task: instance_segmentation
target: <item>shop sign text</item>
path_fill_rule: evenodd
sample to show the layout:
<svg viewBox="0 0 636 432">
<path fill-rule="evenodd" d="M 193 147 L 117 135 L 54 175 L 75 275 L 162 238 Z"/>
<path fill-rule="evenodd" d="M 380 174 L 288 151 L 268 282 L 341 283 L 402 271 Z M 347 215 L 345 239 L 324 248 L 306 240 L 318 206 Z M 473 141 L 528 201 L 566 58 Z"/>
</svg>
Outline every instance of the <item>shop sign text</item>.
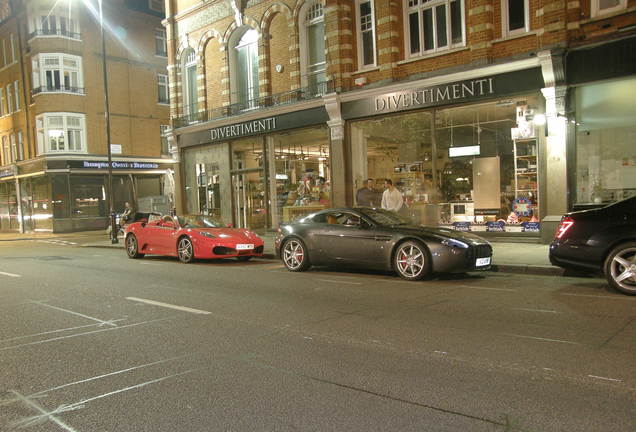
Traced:
<svg viewBox="0 0 636 432">
<path fill-rule="evenodd" d="M 113 161 L 111 165 L 113 169 L 158 169 L 160 165 L 156 163 L 140 162 L 117 162 Z M 81 168 L 94 169 L 108 169 L 108 162 L 96 161 L 82 161 Z"/>
<path fill-rule="evenodd" d="M 210 130 L 210 137 L 213 141 L 221 139 L 225 139 L 270 131 L 275 130 L 276 128 L 276 118 L 274 117 L 262 119 L 215 128 Z"/>
<path fill-rule="evenodd" d="M 398 110 L 430 104 L 438 104 L 444 102 L 451 102 L 471 97 L 481 97 L 494 94 L 494 89 L 493 78 L 486 78 L 482 79 L 478 79 L 428 88 L 396 93 L 380 96 L 375 99 L 375 112 Z"/>
</svg>

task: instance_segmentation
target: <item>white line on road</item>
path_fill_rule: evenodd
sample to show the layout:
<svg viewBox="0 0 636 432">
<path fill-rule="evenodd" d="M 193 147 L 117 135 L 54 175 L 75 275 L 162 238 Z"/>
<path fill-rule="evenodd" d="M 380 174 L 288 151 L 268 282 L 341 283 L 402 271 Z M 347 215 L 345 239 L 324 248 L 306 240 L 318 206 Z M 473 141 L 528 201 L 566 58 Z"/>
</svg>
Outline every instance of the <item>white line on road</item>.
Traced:
<svg viewBox="0 0 636 432">
<path fill-rule="evenodd" d="M 618 300 L 636 300 L 636 298 L 632 297 L 631 298 L 626 296 L 615 296 L 593 295 L 579 294 L 567 293 L 562 293 L 559 295 L 570 296 L 585 297 L 600 298 Z"/>
<path fill-rule="evenodd" d="M 112 321 L 114 320 L 105 321 L 76 312 L 69 310 L 50 305 L 43 302 L 38 301 L 34 301 L 33 303 L 50 308 L 68 313 L 88 319 L 98 322 L 101 326 L 105 325 L 109 325 L 114 327 L 118 326 Z"/>
<path fill-rule="evenodd" d="M 475 286 L 467 285 L 453 285 L 460 288 L 474 289 L 479 290 L 505 291 L 508 292 L 517 292 L 517 290 L 511 289 L 500 288 L 484 287 Z"/>
<path fill-rule="evenodd" d="M 513 334 L 505 334 L 505 335 L 522 338 L 537 340 L 545 341 L 562 343 L 569 344 L 580 344 L 577 342 L 567 341 L 552 339 L 529 336 L 528 336 Z"/>
<path fill-rule="evenodd" d="M 57 414 L 57 410 L 51 411 L 53 412 L 48 412 L 31 400 L 17 392 L 12 390 L 11 392 L 21 401 L 27 405 L 42 414 L 34 417 L 30 417 L 18 422 L 13 426 L 18 427 L 26 427 L 41 422 L 41 419 L 47 419 L 52 421 L 65 430 L 69 432 L 76 432 L 76 430 L 70 426 L 66 424 L 52 414 Z"/>
<path fill-rule="evenodd" d="M 4 272 L 0 272 L 0 275 L 4 275 L 5 276 L 17 278 L 22 277 L 21 275 L 10 273 Z"/>
<path fill-rule="evenodd" d="M 622 382 L 622 380 L 618 379 L 609 378 L 605 377 L 590 375 L 587 376 L 592 378 L 604 380 L 615 382 Z"/>
<path fill-rule="evenodd" d="M 82 380 L 62 385 L 45 390 L 29 395 L 29 397 L 33 397 L 71 386 L 107 377 L 112 376 L 131 371 L 171 361 L 181 358 L 186 356 L 179 356 L 167 359 L 136 366 L 121 370 L 105 374 Z"/>
<path fill-rule="evenodd" d="M 523 308 L 511 308 L 514 310 L 519 310 L 532 312 L 549 313 L 561 313 L 553 310 L 532 309 L 524 308 Z"/>
<path fill-rule="evenodd" d="M 0 340 L 0 343 L 8 342 L 16 340 L 25 339 L 33 337 L 45 335 L 49 334 L 58 333 L 84 328 L 96 326 L 102 324 L 91 324 L 69 328 L 61 329 L 54 330 L 35 334 L 21 336 L 15 337 L 8 339 Z M 111 321 L 116 322 L 126 320 L 126 318 L 121 319 Z"/>
<path fill-rule="evenodd" d="M 207 311 L 200 310 L 187 307 L 169 304 L 152 300 L 133 297 L 126 297 L 126 299 L 133 301 L 164 307 L 168 308 L 187 312 L 197 314 L 211 314 L 211 312 Z"/>
<path fill-rule="evenodd" d="M 39 341 L 18 345 L 1 348 L 0 347 L 0 351 L 2 351 L 40 344 L 62 340 L 75 337 L 87 335 L 109 331 L 116 330 L 121 330 L 126 328 L 131 327 L 157 322 L 173 319 L 169 316 L 168 318 L 164 318 L 142 322 L 116 327 L 103 329 L 82 333 L 65 336 Z"/>
<path fill-rule="evenodd" d="M 317 281 L 328 282 L 332 283 L 347 284 L 356 285 L 360 285 L 363 283 L 359 282 L 351 282 L 334 280 L 324 279 L 317 279 Z"/>
</svg>

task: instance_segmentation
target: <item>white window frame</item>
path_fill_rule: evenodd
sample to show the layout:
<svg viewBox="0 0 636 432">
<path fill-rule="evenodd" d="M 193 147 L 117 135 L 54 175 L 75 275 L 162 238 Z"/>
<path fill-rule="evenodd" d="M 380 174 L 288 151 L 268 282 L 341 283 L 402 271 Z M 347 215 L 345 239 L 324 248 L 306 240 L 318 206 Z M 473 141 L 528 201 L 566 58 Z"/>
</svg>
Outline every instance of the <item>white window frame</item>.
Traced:
<svg viewBox="0 0 636 432">
<path fill-rule="evenodd" d="M 404 0 L 404 38 L 406 58 L 414 58 L 426 56 L 465 46 L 467 35 L 465 5 L 465 0 L 454 0 L 459 2 L 460 7 L 462 38 L 461 42 L 453 44 L 452 39 L 451 16 L 451 4 L 452 0 Z M 436 43 L 432 50 L 425 50 L 423 14 L 422 12 L 427 9 L 433 9 L 433 30 L 435 41 L 437 41 L 436 22 L 436 12 L 435 8 L 441 5 L 446 5 L 446 23 L 447 45 L 440 47 Z M 409 15 L 414 12 L 418 13 L 419 33 L 419 41 L 420 47 L 419 52 L 411 53 L 411 41 Z"/>
<path fill-rule="evenodd" d="M 165 28 L 155 28 L 155 55 L 161 57 L 167 57 L 167 39 L 166 32 Z M 163 50 L 162 52 L 157 52 L 157 43 L 160 42 Z"/>
<path fill-rule="evenodd" d="M 36 137 L 38 149 L 38 154 L 72 153 L 81 154 L 87 153 L 86 128 L 86 119 L 84 114 L 64 112 L 50 112 L 36 116 Z M 62 128 L 65 140 L 65 148 L 61 150 L 57 149 L 52 150 L 50 147 L 49 133 L 49 119 L 53 117 L 62 117 Z M 69 130 L 77 130 L 79 129 L 69 127 L 69 118 L 74 118 L 79 119 L 80 123 L 79 132 L 80 143 L 80 148 L 72 150 L 68 149 L 69 141 Z"/>
<path fill-rule="evenodd" d="M 356 28 L 358 60 L 358 70 L 363 70 L 376 67 L 377 65 L 377 52 L 376 35 L 375 12 L 374 0 L 356 0 L 355 9 L 356 7 Z M 370 3 L 371 11 L 371 27 L 366 31 L 370 31 L 373 35 L 372 40 L 372 45 L 373 59 L 372 63 L 365 65 L 364 62 L 364 56 L 362 20 L 360 13 L 360 5 L 363 3 Z"/>
<path fill-rule="evenodd" d="M 153 11 L 158 12 L 164 13 L 165 10 L 163 0 L 148 0 L 148 8 Z"/>
<path fill-rule="evenodd" d="M 299 13 L 299 26 L 300 32 L 299 36 L 300 48 L 301 78 L 301 87 L 309 87 L 309 75 L 318 75 L 322 73 L 326 74 L 327 65 L 326 64 L 326 53 L 325 56 L 325 60 L 322 64 L 324 68 L 310 71 L 311 66 L 320 66 L 321 62 L 314 65 L 309 65 L 309 43 L 308 28 L 313 25 L 322 22 L 326 31 L 325 14 L 325 5 L 323 0 L 317 0 L 313 1 L 309 1 L 304 4 Z M 322 14 L 318 17 L 314 17 L 307 20 L 307 15 L 311 14 L 311 10 L 316 3 L 322 5 Z M 326 35 L 325 32 L 325 50 L 327 46 Z"/>
<path fill-rule="evenodd" d="M 9 137 L 10 137 L 10 154 L 11 162 L 13 163 L 17 161 L 19 156 L 18 151 L 16 137 L 15 133 L 11 133 Z"/>
<path fill-rule="evenodd" d="M 3 165 L 9 165 L 10 161 L 10 150 L 8 142 L 8 139 L 6 135 L 3 135 L 1 138 L 2 147 Z"/>
<path fill-rule="evenodd" d="M 73 0 L 56 2 L 57 6 L 53 10 L 36 7 L 29 8 L 28 13 L 30 18 L 28 21 L 30 39 L 39 37 L 50 38 L 65 38 L 75 40 L 81 40 L 80 31 L 80 22 L 78 12 L 79 8 L 74 5 L 70 8 L 68 2 Z M 55 33 L 44 34 L 43 28 L 42 17 L 48 17 L 49 23 L 53 22 L 56 29 Z M 62 18 L 66 19 L 66 34 L 62 34 Z M 70 9 L 71 15 L 67 14 Z"/>
<path fill-rule="evenodd" d="M 23 135 L 21 130 L 20 129 L 17 133 L 17 137 L 18 155 L 19 161 L 24 160 L 24 156 L 25 154 L 23 144 Z"/>
<path fill-rule="evenodd" d="M 600 0 L 591 0 L 591 16 L 596 17 L 605 15 L 624 10 L 627 8 L 627 0 L 619 0 L 619 4 L 612 8 L 600 9 Z"/>
<path fill-rule="evenodd" d="M 525 33 L 529 31 L 529 0 L 523 0 L 524 6 L 524 26 L 521 28 L 513 30 L 510 30 L 509 15 L 509 4 L 511 0 L 502 0 L 501 3 L 502 29 L 502 34 L 504 37 L 509 36 L 513 36 Z"/>
<path fill-rule="evenodd" d="M 182 61 L 182 71 L 181 75 L 182 85 L 182 89 L 183 111 L 185 115 L 192 115 L 198 112 L 198 91 L 197 86 L 198 82 L 197 73 L 197 67 L 196 54 L 193 48 L 189 48 L 183 53 L 184 55 Z M 189 68 L 194 68 L 195 82 L 194 89 L 190 89 L 190 84 L 188 78 Z M 194 100 L 190 100 L 191 90 L 194 90 Z"/>
<path fill-rule="evenodd" d="M 33 89 L 40 89 L 36 95 L 40 93 L 66 93 L 76 95 L 84 95 L 83 68 L 83 64 L 82 57 L 68 54 L 56 53 L 47 53 L 45 54 L 39 54 L 33 57 L 32 64 L 33 80 Z M 73 85 L 67 90 L 64 84 L 64 78 L 65 72 L 77 73 L 77 91 L 72 91 Z M 52 87 L 48 87 L 46 76 L 47 71 L 59 71 L 60 88 Z M 46 66 L 46 59 L 57 59 L 57 66 Z M 64 60 L 66 59 L 76 62 L 77 67 L 70 67 L 65 65 Z"/>
<path fill-rule="evenodd" d="M 239 94 L 240 84 L 238 64 L 237 47 L 244 47 L 252 44 L 239 45 L 242 39 L 248 31 L 259 32 L 251 27 L 241 27 L 234 32 L 229 41 L 229 55 L 230 73 L 231 77 L 230 82 L 230 97 L 231 103 L 240 103 Z M 253 64 L 247 69 L 248 89 L 252 88 L 252 92 L 246 95 L 246 104 L 249 105 L 256 99 L 260 97 L 260 87 L 259 82 L 253 82 L 251 70 L 252 70 Z M 252 43 L 257 52 L 256 59 L 258 63 L 261 53 L 259 50 L 259 41 Z M 252 106 L 247 106 L 243 109 L 248 109 Z M 253 57 L 249 55 L 250 61 Z"/>
<path fill-rule="evenodd" d="M 10 83 L 6 85 L 7 105 L 7 114 L 9 115 L 15 112 L 14 110 L 13 97 L 14 96 L 13 89 L 13 85 L 14 84 Z"/>
<path fill-rule="evenodd" d="M 13 84 L 15 103 L 15 112 L 16 112 L 20 111 L 21 107 L 20 108 L 20 103 L 19 82 L 17 79 Z"/>
<path fill-rule="evenodd" d="M 160 133 L 161 153 L 162 155 L 166 155 L 170 154 L 170 146 L 168 141 L 167 138 L 168 131 L 170 130 L 170 126 L 166 124 L 162 124 L 161 126 L 160 124 Z M 166 141 L 166 151 L 164 154 L 164 148 L 163 144 L 164 138 Z"/>
<path fill-rule="evenodd" d="M 157 86 L 158 104 L 165 105 L 169 105 L 170 101 L 168 74 L 157 74 Z M 161 88 L 165 89 L 166 99 L 165 101 L 160 100 Z"/>
<path fill-rule="evenodd" d="M 10 34 L 10 38 L 11 52 L 12 63 L 15 63 L 16 61 L 15 39 L 13 34 Z"/>
<path fill-rule="evenodd" d="M 4 90 L 1 86 L 0 89 L 0 117 L 2 117 L 6 115 L 7 114 L 5 110 L 5 99 Z"/>
</svg>

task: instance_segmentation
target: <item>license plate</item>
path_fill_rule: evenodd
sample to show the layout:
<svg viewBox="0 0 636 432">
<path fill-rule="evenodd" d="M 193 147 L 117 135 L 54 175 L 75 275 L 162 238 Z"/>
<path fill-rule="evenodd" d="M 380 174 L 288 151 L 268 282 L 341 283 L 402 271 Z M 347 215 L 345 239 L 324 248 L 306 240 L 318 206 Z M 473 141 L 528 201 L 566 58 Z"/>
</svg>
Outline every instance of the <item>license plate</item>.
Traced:
<svg viewBox="0 0 636 432">
<path fill-rule="evenodd" d="M 237 250 L 249 250 L 254 249 L 254 245 L 252 244 L 237 244 L 236 247 Z"/>
<path fill-rule="evenodd" d="M 480 258 L 476 259 L 476 265 L 477 267 L 481 266 L 485 266 L 490 264 L 491 260 L 490 256 L 486 258 Z"/>
</svg>

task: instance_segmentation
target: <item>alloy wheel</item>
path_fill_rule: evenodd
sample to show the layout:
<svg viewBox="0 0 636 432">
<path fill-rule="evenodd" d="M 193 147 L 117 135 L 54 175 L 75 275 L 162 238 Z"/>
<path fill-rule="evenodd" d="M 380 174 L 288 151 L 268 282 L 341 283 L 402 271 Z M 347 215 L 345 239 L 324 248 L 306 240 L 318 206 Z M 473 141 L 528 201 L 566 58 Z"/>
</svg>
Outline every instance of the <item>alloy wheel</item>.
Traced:
<svg viewBox="0 0 636 432">
<path fill-rule="evenodd" d="M 283 251 L 283 259 L 286 266 L 289 270 L 296 271 L 301 270 L 306 259 L 305 255 L 305 251 L 303 245 L 297 240 L 290 240 L 285 243 Z"/>
<path fill-rule="evenodd" d="M 395 261 L 397 269 L 401 276 L 408 279 L 416 279 L 422 276 L 426 267 L 426 260 L 425 253 L 418 245 L 409 242 L 400 247 L 397 252 Z"/>
<path fill-rule="evenodd" d="M 609 275 L 617 286 L 628 292 L 636 292 L 636 247 L 628 247 L 615 254 L 609 264 Z"/>
<path fill-rule="evenodd" d="M 185 237 L 179 241 L 178 246 L 178 256 L 180 260 L 185 263 L 190 263 L 193 259 L 193 248 L 192 243 L 190 239 Z"/>
</svg>

